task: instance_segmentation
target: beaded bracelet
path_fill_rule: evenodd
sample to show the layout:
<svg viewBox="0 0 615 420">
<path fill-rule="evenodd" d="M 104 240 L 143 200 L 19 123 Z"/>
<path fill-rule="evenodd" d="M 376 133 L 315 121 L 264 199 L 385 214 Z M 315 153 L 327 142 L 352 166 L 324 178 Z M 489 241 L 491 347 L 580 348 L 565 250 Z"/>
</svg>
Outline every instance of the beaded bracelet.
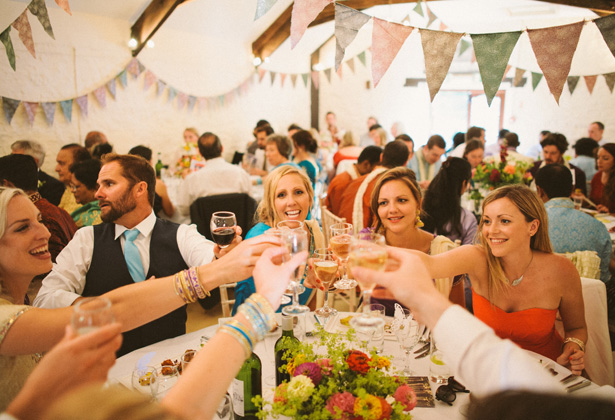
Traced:
<svg viewBox="0 0 615 420">
<path fill-rule="evenodd" d="M 183 285 L 180 272 L 175 275 L 174 280 L 174 288 L 177 295 L 178 296 L 186 303 L 191 303 L 195 301 L 196 300 L 193 300 L 191 295 L 189 294 L 187 289 Z"/>
<path fill-rule="evenodd" d="M 174 288 L 177 295 L 186 303 L 192 303 L 197 301 L 197 299 L 202 299 L 211 296 L 210 292 L 204 289 L 199 280 L 198 271 L 197 267 L 192 267 L 186 270 L 183 270 L 175 274 Z"/>
<path fill-rule="evenodd" d="M 196 267 L 192 267 L 187 270 L 190 281 L 199 299 L 203 299 L 211 296 L 210 292 L 204 289 L 199 281 L 198 270 Z"/>
<path fill-rule="evenodd" d="M 243 314 L 248 320 L 251 323 L 256 335 L 259 340 L 263 339 L 267 333 L 273 329 L 276 325 L 275 314 L 271 305 L 265 298 L 260 295 L 255 293 L 253 294 L 239 307 L 238 312 Z"/>
<path fill-rule="evenodd" d="M 235 319 L 234 318 L 220 327 L 220 331 L 228 334 L 234 337 L 244 348 L 246 355 L 246 359 L 252 353 L 253 349 L 253 342 L 255 341 L 253 333 L 243 324 Z"/>
<path fill-rule="evenodd" d="M 582 352 L 585 352 L 585 343 L 581 340 L 577 338 L 573 337 L 567 337 L 564 341 L 562 347 L 565 346 L 566 343 L 571 342 L 577 344 Z"/>
</svg>

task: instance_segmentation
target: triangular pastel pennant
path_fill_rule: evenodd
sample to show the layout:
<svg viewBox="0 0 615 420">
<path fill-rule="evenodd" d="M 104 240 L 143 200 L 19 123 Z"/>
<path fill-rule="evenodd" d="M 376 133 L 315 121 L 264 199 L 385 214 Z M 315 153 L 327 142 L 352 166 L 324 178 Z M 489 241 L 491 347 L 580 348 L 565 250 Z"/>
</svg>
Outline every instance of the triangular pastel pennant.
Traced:
<svg viewBox="0 0 615 420">
<path fill-rule="evenodd" d="M 600 31 L 608 47 L 613 55 L 615 56 L 615 15 L 611 13 L 611 15 L 599 18 L 594 20 L 594 22 Z"/>
<path fill-rule="evenodd" d="M 224 95 L 220 95 L 219 97 L 218 95 L 218 101 L 220 106 L 224 106 L 225 98 L 225 96 Z"/>
<path fill-rule="evenodd" d="M 512 66 L 511 65 L 507 65 L 505 70 L 504 72 L 503 79 L 505 78 L 509 71 Z"/>
<path fill-rule="evenodd" d="M 170 86 L 169 86 L 168 90 L 168 94 L 167 103 L 171 102 L 175 97 L 177 94 L 177 90 L 174 88 Z"/>
<path fill-rule="evenodd" d="M 357 35 L 359 30 L 369 21 L 370 16 L 346 6 L 336 3 L 335 6 L 335 32 L 336 44 L 335 67 L 337 71 L 344 57 L 346 47 L 347 48 Z"/>
<path fill-rule="evenodd" d="M 309 73 L 304 73 L 301 75 L 304 83 L 305 87 L 307 87 L 309 75 Z"/>
<path fill-rule="evenodd" d="M 258 68 L 259 79 L 259 83 L 263 81 L 262 80 L 266 72 L 266 70 L 262 68 Z"/>
<path fill-rule="evenodd" d="M 519 87 L 523 78 L 525 71 L 524 69 L 516 68 L 515 71 L 515 75 L 513 81 L 513 87 Z"/>
<path fill-rule="evenodd" d="M 441 20 L 439 28 L 440 31 L 444 31 L 448 30 L 448 26 L 443 22 Z"/>
<path fill-rule="evenodd" d="M 584 76 L 585 82 L 589 92 L 590 92 L 591 95 L 593 92 L 594 87 L 597 80 L 597 75 L 592 75 L 590 76 Z"/>
<path fill-rule="evenodd" d="M 137 60 L 138 64 L 138 75 L 139 75 L 143 72 L 145 71 L 145 67 L 141 62 Z"/>
<path fill-rule="evenodd" d="M 123 88 L 126 88 L 127 84 L 127 70 L 125 69 L 120 72 L 117 77 L 119 80 Z"/>
<path fill-rule="evenodd" d="M 3 44 L 5 48 L 8 60 L 10 65 L 15 72 L 16 69 L 15 54 L 10 35 L 11 26 L 8 26 L 0 35 L 0 40 Z"/>
<path fill-rule="evenodd" d="M 409 25 L 411 24 L 410 20 L 410 16 L 409 14 L 400 21 L 402 22 L 400 23 Z"/>
<path fill-rule="evenodd" d="M 187 105 L 188 112 L 193 110 L 196 103 L 197 98 L 195 96 L 189 95 Z"/>
<path fill-rule="evenodd" d="M 157 78 L 154 73 L 149 70 L 145 70 L 144 83 L 144 90 L 147 91 L 151 85 L 152 86 L 157 80 Z"/>
<path fill-rule="evenodd" d="M 49 126 L 52 126 L 54 121 L 56 106 L 56 102 L 42 102 L 41 105 L 43 109 L 46 119 L 47 122 Z"/>
<path fill-rule="evenodd" d="M 421 0 L 419 0 L 413 10 L 416 13 L 423 17 L 424 17 L 424 15 L 422 7 Z"/>
<path fill-rule="evenodd" d="M 291 83 L 294 89 L 296 87 L 297 75 L 298 74 L 292 74 L 290 75 Z"/>
<path fill-rule="evenodd" d="M 31 126 L 33 125 L 37 109 L 38 109 L 39 103 L 35 102 L 23 102 L 26 112 L 28 120 Z"/>
<path fill-rule="evenodd" d="M 36 58 L 34 45 L 32 35 L 31 27 L 28 19 L 26 9 L 13 23 L 12 27 L 16 29 L 19 35 L 20 39 L 26 48 L 34 58 Z"/>
<path fill-rule="evenodd" d="M 533 91 L 535 91 L 538 85 L 542 79 L 543 78 L 543 74 L 534 72 L 531 72 L 532 76 L 532 83 Z"/>
<path fill-rule="evenodd" d="M 331 68 L 329 68 L 324 70 L 324 73 L 326 77 L 328 82 L 330 83 L 331 81 Z"/>
<path fill-rule="evenodd" d="M 364 66 L 366 66 L 366 52 L 364 51 L 357 55 L 357 57 Z"/>
<path fill-rule="evenodd" d="M 117 79 L 113 78 L 106 84 L 107 88 L 109 91 L 113 99 L 116 99 L 116 80 Z"/>
<path fill-rule="evenodd" d="M 460 45 L 459 56 L 461 56 L 464 52 L 470 48 L 472 44 L 471 43 L 465 39 L 461 39 Z"/>
<path fill-rule="evenodd" d="M 315 19 L 325 6 L 333 2 L 333 0 L 295 0 L 293 6 L 291 17 L 291 28 L 290 32 L 291 44 L 291 50 L 295 47 L 302 37 L 310 23 Z"/>
<path fill-rule="evenodd" d="M 270 77 L 271 85 L 275 84 L 274 83 L 275 77 L 277 73 L 278 72 L 274 72 L 270 71 Z"/>
<path fill-rule="evenodd" d="M 354 57 L 351 57 L 350 59 L 345 62 L 348 66 L 352 72 L 353 74 L 355 71 L 355 66 Z"/>
<path fill-rule="evenodd" d="M 104 85 L 94 90 L 94 95 L 96 98 L 99 104 L 102 108 L 106 108 L 106 86 Z"/>
<path fill-rule="evenodd" d="M 35 16 L 36 16 L 43 27 L 46 33 L 53 39 L 55 39 L 52 28 L 50 22 L 47 9 L 45 4 L 45 0 L 32 0 L 28 6 L 28 10 Z"/>
<path fill-rule="evenodd" d="M 82 96 L 75 98 L 75 100 L 77 103 L 83 116 L 86 117 L 88 116 L 88 99 L 87 94 Z"/>
<path fill-rule="evenodd" d="M 160 80 L 157 81 L 157 85 L 156 96 L 158 97 L 162 94 L 166 86 L 166 84 L 164 81 Z"/>
<path fill-rule="evenodd" d="M 70 15 L 72 16 L 72 14 L 69 5 L 68 0 L 55 0 L 56 3 L 66 12 Z"/>
<path fill-rule="evenodd" d="M 426 78 L 432 102 L 439 90 L 447 74 L 456 51 L 457 45 L 463 34 L 461 33 L 435 31 L 426 29 L 419 29 L 424 55 Z"/>
<path fill-rule="evenodd" d="M 205 97 L 199 97 L 197 101 L 199 110 L 205 110 L 207 106 L 208 102 L 208 99 Z"/>
<path fill-rule="evenodd" d="M 375 17 L 373 20 L 372 45 L 372 76 L 374 87 L 376 87 L 403 45 L 403 44 L 414 28 L 386 21 Z"/>
<path fill-rule="evenodd" d="M 135 78 L 137 78 L 139 74 L 139 64 L 137 59 L 133 57 L 127 66 L 126 71 L 130 74 Z"/>
<path fill-rule="evenodd" d="M 426 9 L 428 17 L 428 22 L 426 26 L 428 28 L 437 18 L 437 17 L 426 4 Z"/>
<path fill-rule="evenodd" d="M 529 29 L 527 30 L 534 53 L 551 92 L 555 98 L 556 102 L 559 103 L 559 98 L 563 90 L 563 86 L 570 71 L 572 61 L 584 23 L 585 22 L 581 21 L 573 24 L 539 29 Z"/>
<path fill-rule="evenodd" d="M 179 92 L 177 96 L 178 97 L 177 104 L 179 110 L 182 110 L 185 106 L 187 102 L 188 98 L 188 95 L 182 92 Z"/>
<path fill-rule="evenodd" d="M 488 103 L 490 105 L 501 84 L 509 59 L 516 44 L 522 32 L 518 31 L 516 32 L 511 32 L 484 34 L 471 34 L 475 54 Z"/>
<path fill-rule="evenodd" d="M 580 79 L 580 76 L 569 76 L 567 79 L 568 88 L 571 95 L 572 95 L 577 86 Z"/>
<path fill-rule="evenodd" d="M 2 97 L 3 107 L 4 113 L 7 121 L 9 125 L 20 103 L 20 101 L 4 97 Z"/>
<path fill-rule="evenodd" d="M 72 122 L 72 113 L 73 101 L 74 100 L 70 99 L 69 100 L 61 101 L 59 102 L 62 110 L 63 114 L 68 122 Z"/>
<path fill-rule="evenodd" d="M 286 73 L 280 73 L 281 85 L 283 88 L 285 80 L 287 75 Z"/>
<path fill-rule="evenodd" d="M 608 73 L 603 75 L 605 79 L 605 81 L 611 93 L 613 93 L 613 90 L 615 86 L 615 72 L 613 73 Z"/>
<path fill-rule="evenodd" d="M 318 89 L 319 87 L 319 72 L 317 71 L 312 71 L 311 74 L 312 83 L 313 83 L 315 89 Z"/>
<path fill-rule="evenodd" d="M 341 65 L 338 69 L 336 73 L 337 73 L 338 76 L 341 80 L 343 77 L 343 65 Z"/>
<path fill-rule="evenodd" d="M 266 14 L 277 1 L 278 0 L 257 0 L 257 5 L 254 20 L 255 21 Z"/>
</svg>

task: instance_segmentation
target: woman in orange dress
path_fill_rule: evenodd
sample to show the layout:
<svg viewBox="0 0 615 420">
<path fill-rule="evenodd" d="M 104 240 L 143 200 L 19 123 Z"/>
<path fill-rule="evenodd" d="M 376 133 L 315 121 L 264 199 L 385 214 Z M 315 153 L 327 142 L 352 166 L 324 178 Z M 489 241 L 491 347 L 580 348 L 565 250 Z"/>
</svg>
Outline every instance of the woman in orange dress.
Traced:
<svg viewBox="0 0 615 420">
<path fill-rule="evenodd" d="M 587 336 L 581 285 L 579 274 L 572 263 L 564 257 L 553 254 L 548 234 L 548 218 L 543 204 L 534 192 L 522 185 L 508 185 L 495 190 L 488 195 L 483 204 L 482 218 L 479 227 L 479 244 L 463 246 L 441 255 L 431 256 L 421 253 L 432 277 L 436 278 L 466 273 L 471 277 L 473 291 L 474 314 L 494 329 L 501 338 L 508 338 L 522 347 L 548 357 L 569 368 L 575 374 L 581 374 L 584 367 L 584 348 Z M 566 334 L 562 339 L 555 329 L 555 317 L 559 310 Z"/>
</svg>

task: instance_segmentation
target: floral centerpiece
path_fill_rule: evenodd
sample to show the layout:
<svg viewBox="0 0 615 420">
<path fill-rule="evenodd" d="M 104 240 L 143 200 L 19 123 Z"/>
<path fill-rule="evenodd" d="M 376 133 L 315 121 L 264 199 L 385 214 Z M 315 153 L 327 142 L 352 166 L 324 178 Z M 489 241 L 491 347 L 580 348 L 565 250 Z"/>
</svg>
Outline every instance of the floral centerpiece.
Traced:
<svg viewBox="0 0 615 420">
<path fill-rule="evenodd" d="M 507 162 L 508 154 L 505 143 L 501 149 L 499 161 L 493 160 L 479 164 L 472 172 L 472 179 L 474 186 L 470 191 L 470 198 L 475 201 L 475 210 L 479 211 L 481 201 L 485 198 L 483 193 L 487 194 L 491 191 L 501 186 L 511 184 L 522 183 L 529 185 L 533 179 L 531 175 L 528 171 L 530 164 L 519 160 Z"/>
<path fill-rule="evenodd" d="M 292 343 L 283 358 L 288 363 L 280 369 L 286 369 L 291 376 L 291 381 L 280 384 L 275 391 L 273 402 L 267 402 L 259 396 L 255 397 L 255 401 L 260 407 L 259 418 L 286 416 L 296 420 L 322 419 L 363 420 L 398 419 L 410 419 L 408 412 L 416 406 L 417 400 L 414 390 L 399 377 L 387 375 L 391 363 L 389 358 L 377 355 L 375 351 L 369 354 L 356 350 L 347 350 L 344 340 L 353 341 L 353 334 L 352 330 L 345 334 L 332 334 L 319 329 L 315 343 Z"/>
</svg>

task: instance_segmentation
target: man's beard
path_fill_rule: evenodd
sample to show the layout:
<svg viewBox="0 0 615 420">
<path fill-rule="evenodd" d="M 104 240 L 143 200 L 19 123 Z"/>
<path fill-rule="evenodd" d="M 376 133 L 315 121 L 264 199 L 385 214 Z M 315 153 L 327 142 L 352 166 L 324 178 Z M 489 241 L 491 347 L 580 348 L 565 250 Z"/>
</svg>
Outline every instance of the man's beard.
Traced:
<svg viewBox="0 0 615 420">
<path fill-rule="evenodd" d="M 108 201 L 102 201 L 109 205 L 109 210 L 105 213 L 101 211 L 101 221 L 108 223 L 112 223 L 114 222 L 125 214 L 134 210 L 137 206 L 136 201 L 131 195 L 131 191 L 129 188 L 116 203 L 112 203 Z"/>
</svg>

